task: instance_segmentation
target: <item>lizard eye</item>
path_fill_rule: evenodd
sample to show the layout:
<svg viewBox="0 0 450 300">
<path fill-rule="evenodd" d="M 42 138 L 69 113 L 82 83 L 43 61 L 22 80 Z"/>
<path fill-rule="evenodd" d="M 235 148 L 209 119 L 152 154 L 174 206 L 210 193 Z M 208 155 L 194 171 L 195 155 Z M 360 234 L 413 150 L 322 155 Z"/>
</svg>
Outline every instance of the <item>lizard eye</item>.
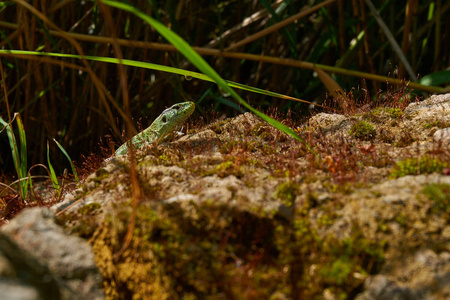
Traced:
<svg viewBox="0 0 450 300">
<path fill-rule="evenodd" d="M 167 121 L 167 117 L 165 116 L 163 116 L 162 120 L 165 124 Z"/>
<path fill-rule="evenodd" d="M 175 105 L 171 108 L 178 110 L 180 109 L 180 106 L 179 105 Z"/>
</svg>

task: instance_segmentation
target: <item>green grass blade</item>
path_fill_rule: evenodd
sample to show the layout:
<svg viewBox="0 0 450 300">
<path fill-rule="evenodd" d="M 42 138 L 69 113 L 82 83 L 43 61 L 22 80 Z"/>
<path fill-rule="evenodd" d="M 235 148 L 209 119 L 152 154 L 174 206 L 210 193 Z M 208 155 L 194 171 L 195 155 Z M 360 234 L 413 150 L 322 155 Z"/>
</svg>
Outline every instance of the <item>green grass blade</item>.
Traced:
<svg viewBox="0 0 450 300">
<path fill-rule="evenodd" d="M 19 169 L 18 164 L 18 160 L 16 160 L 16 153 L 15 149 L 17 149 L 17 145 L 16 142 L 15 137 L 11 128 L 10 124 L 9 124 L 0 117 L 0 122 L 3 126 L 2 131 L 5 130 L 7 134 L 10 145 L 11 150 L 14 163 L 16 170 L 17 174 Z"/>
<path fill-rule="evenodd" d="M 26 140 L 26 136 L 24 128 L 23 123 L 19 114 L 17 114 L 16 118 L 17 122 L 19 135 L 20 145 L 20 172 L 21 178 L 27 177 L 27 153 Z"/>
<path fill-rule="evenodd" d="M 47 158 L 50 172 L 52 184 L 56 191 L 57 190 L 59 194 L 60 191 L 60 185 L 57 178 L 56 174 L 50 160 L 49 151 L 49 143 L 47 139 Z"/>
<path fill-rule="evenodd" d="M 21 119 L 20 114 L 16 114 L 16 117 L 18 128 L 20 144 L 20 151 L 19 176 L 21 178 L 26 178 L 27 176 L 27 153 L 26 140 L 26 136 L 22 120 Z M 28 189 L 28 185 L 27 181 L 20 181 L 21 190 L 23 190 L 24 195 L 27 195 Z"/>
<path fill-rule="evenodd" d="M 16 160 L 17 156 L 18 158 L 17 151 L 14 150 L 17 149 L 17 145 L 16 140 L 11 127 L 10 124 L 3 120 L 4 119 L 0 117 L 0 123 L 5 127 L 1 130 L 6 129 L 7 134 L 10 145 L 11 151 L 12 151 L 12 155 L 17 174 L 19 175 L 19 171 L 18 160 Z"/>
<path fill-rule="evenodd" d="M 27 177 L 26 176 L 26 139 L 25 142 L 25 151 L 22 146 L 22 157 L 19 153 L 19 148 L 11 125 L 5 121 L 0 117 L 0 122 L 4 127 L 6 131 L 10 145 L 13 161 L 19 181 L 19 185 L 21 193 L 22 199 L 26 199 L 28 190 L 27 182 L 20 179 Z M 22 130 L 19 130 L 20 140 L 25 139 L 25 133 L 23 129 L 23 125 L 21 121 L 20 121 L 18 126 L 22 126 Z M 16 113 L 13 120 L 19 115 Z M 21 164 L 24 160 L 25 166 Z M 23 159 L 23 155 L 25 155 L 25 159 Z M 25 168 L 25 172 L 23 171 Z"/>
<path fill-rule="evenodd" d="M 93 56 L 84 56 L 84 59 L 94 61 L 117 64 L 121 63 L 127 66 L 137 67 L 149 69 L 181 75 L 187 78 L 195 78 L 206 81 L 215 82 L 212 78 L 204 74 L 172 67 L 154 64 L 153 63 L 143 62 L 126 59 L 120 60 L 116 58 Z M 274 97 L 301 102 L 308 103 L 310 104 L 311 102 L 285 95 L 265 90 L 242 84 L 226 80 L 226 81 L 229 86 L 252 92 Z M 0 54 L 32 55 L 46 56 L 66 58 L 71 58 L 82 59 L 83 57 L 79 55 L 71 54 L 53 53 L 33 51 L 17 50 L 0 50 Z M 39 95 L 29 102 L 31 103 L 37 99 Z M 47 93 L 47 90 L 42 91 Z"/>
<path fill-rule="evenodd" d="M 59 142 L 54 139 L 53 139 L 54 141 L 67 158 L 68 159 L 71 166 L 72 171 L 74 175 L 76 182 L 79 182 L 79 180 L 77 172 L 75 167 L 69 155 L 68 154 Z"/>
<path fill-rule="evenodd" d="M 102 2 L 106 4 L 132 13 L 147 22 L 176 48 L 195 66 L 202 72 L 211 78 L 222 88 L 233 96 L 238 102 L 257 115 L 266 122 L 278 129 L 293 137 L 301 142 L 313 153 L 318 157 L 317 153 L 293 130 L 287 126 L 273 119 L 261 112 L 260 112 L 252 107 L 235 92 L 203 58 L 189 46 L 190 45 L 175 33 L 162 24 L 139 10 L 138 9 L 126 4 L 114 1 L 109 1 L 103 0 Z"/>
</svg>

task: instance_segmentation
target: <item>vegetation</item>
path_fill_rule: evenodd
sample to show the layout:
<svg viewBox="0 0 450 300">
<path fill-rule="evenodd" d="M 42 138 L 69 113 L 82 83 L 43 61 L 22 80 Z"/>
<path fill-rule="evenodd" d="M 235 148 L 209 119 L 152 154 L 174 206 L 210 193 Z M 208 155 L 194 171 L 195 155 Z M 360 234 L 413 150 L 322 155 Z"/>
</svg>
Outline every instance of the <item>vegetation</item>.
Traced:
<svg viewBox="0 0 450 300">
<path fill-rule="evenodd" d="M 424 155 L 426 156 L 420 157 L 408 158 L 408 159 L 398 162 L 394 167 L 391 172 L 390 178 L 397 178 L 402 177 L 408 175 L 414 175 L 431 173 L 436 172 L 441 172 L 449 165 L 445 162 L 443 162 L 438 158 L 434 158 L 428 155 Z"/>
<path fill-rule="evenodd" d="M 428 185 L 423 189 L 423 193 L 429 198 L 434 201 L 434 205 L 433 210 L 435 212 L 440 212 L 448 216 L 450 213 L 450 185 L 443 183 L 433 183 Z"/>
<path fill-rule="evenodd" d="M 376 132 L 375 128 L 371 123 L 364 121 L 359 121 L 352 125 L 352 126 L 349 132 L 350 135 L 362 140 L 370 140 L 374 138 L 376 134 Z"/>
<path fill-rule="evenodd" d="M 444 37 L 437 33 L 445 31 L 444 17 L 449 8 L 449 4 L 438 5 L 434 2 L 418 3 L 407 9 L 404 1 L 372 1 L 396 41 L 402 41 L 403 54 L 393 52 L 394 47 L 380 28 L 368 6 L 361 2 L 361 6 L 338 1 L 312 1 L 307 8 L 302 1 L 281 2 L 253 1 L 214 2 L 206 1 L 157 3 L 139 0 L 132 3 L 139 11 L 144 11 L 163 24 L 170 24 L 171 29 L 197 50 L 223 77 L 251 87 L 281 93 L 320 104 L 326 97 L 325 92 L 333 96 L 336 87 L 349 91 L 359 85 L 368 92 L 355 97 L 354 102 L 367 97 L 383 101 L 387 99 L 384 93 L 376 94 L 386 81 L 397 87 L 405 77 L 414 91 L 440 92 L 448 82 L 448 53 Z M 211 106 L 227 114 L 238 107 L 228 96 L 226 92 L 210 83 L 187 75 L 182 76 L 133 67 L 123 69 L 101 61 L 78 61 L 74 58 L 42 57 L 6 52 L 6 50 L 39 50 L 47 53 L 85 55 L 100 57 L 115 57 L 176 67 L 192 71 L 192 66 L 151 27 L 126 12 L 103 5 L 98 1 L 68 2 L 48 7 L 33 6 L 18 0 L 0 2 L 0 33 L 5 51 L 1 52 L 6 88 L 9 96 L 0 101 L 0 111 L 21 112 L 28 137 L 28 158 L 32 165 L 45 161 L 46 145 L 42 141 L 55 138 L 79 162 L 81 156 L 99 150 L 98 141 L 112 131 L 116 145 L 122 143 L 122 129 L 127 117 L 133 116 L 144 128 L 166 107 L 175 102 L 190 100 L 197 102 L 198 113 Z M 297 111 L 307 110 L 307 105 L 246 92 L 244 96 L 255 106 L 291 107 Z M 61 172 L 63 163 L 56 149 L 50 148 L 56 171 Z M 1 169 L 10 171 L 14 168 L 10 158 L 2 154 Z M 281 27 L 272 27 L 293 16 L 296 20 Z M 0 140 L 0 149 L 6 149 L 4 135 Z M 411 66 L 413 73 L 408 72 L 405 61 Z M 117 44 L 112 43 L 111 37 L 118 37 Z M 119 76 L 126 85 L 118 84 Z M 342 103 L 338 96 L 335 103 Z M 390 77 L 395 73 L 399 79 Z M 421 78 L 414 80 L 419 73 Z M 118 126 L 117 117 L 121 118 Z"/>
<path fill-rule="evenodd" d="M 9 115 L 0 121 L 6 133 L 0 136 L 0 163 L 1 170 L 16 170 L 17 184 L 7 184 L 0 197 L 1 221 L 14 217 L 8 207 L 24 208 L 33 193 L 30 170 L 47 158 L 46 170 L 59 198 L 63 186 L 58 177 L 63 166 L 60 153 L 42 142 L 52 137 L 71 164 L 75 180 L 79 181 L 77 171 L 64 147 L 77 159 L 81 179 L 97 169 L 90 188 L 104 188 L 107 193 L 123 182 L 125 199 L 114 204 L 105 219 L 97 218 L 104 208 L 93 202 L 57 220 L 92 243 L 104 281 L 105 294 L 111 298 L 141 297 L 151 295 L 158 299 L 214 297 L 260 299 L 268 296 L 313 299 L 323 296 L 324 289 L 342 299 L 351 298 L 360 291 L 367 276 L 377 273 L 383 265 L 385 244 L 380 236 L 368 238 L 362 227 L 354 223 L 343 238 L 325 231 L 334 225 L 341 197 L 378 180 L 368 169 L 393 167 L 394 162 L 386 149 L 410 145 L 414 140 L 409 131 L 397 136 L 383 125 L 385 117 L 391 125 L 403 121 L 403 108 L 426 92 L 444 92 L 449 90 L 448 45 L 440 33 L 445 30 L 444 13 L 450 9 L 450 4 L 401 2 L 397 0 L 373 1 L 388 29 L 382 27 L 368 1 L 310 1 L 307 7 L 303 1 L 165 1 L 133 1 L 133 7 L 125 1 L 64 1 L 49 7 L 20 0 L 0 2 L 1 61 L 0 66 L 4 95 L 0 100 L 0 109 Z M 172 102 L 195 101 L 198 115 L 185 127 L 191 133 L 232 112 L 251 111 L 265 121 L 252 126 L 240 121 L 235 131 L 225 131 L 231 120 L 219 120 L 208 128 L 220 138 L 149 147 L 147 160 L 133 155 L 116 164 L 128 177 L 120 183 L 106 169 L 98 169 L 117 144 L 148 124 Z M 279 201 L 285 212 L 269 212 L 245 206 L 253 200 L 230 187 L 227 191 L 242 208 L 206 198 L 203 203 L 183 202 L 188 209 L 182 211 L 179 204 L 153 200 L 167 199 L 163 184 L 170 185 L 183 178 L 160 180 L 161 171 L 149 180 L 136 170 L 156 164 L 176 171 L 183 167 L 192 177 L 233 178 L 255 187 L 255 168 L 278 183 L 269 196 Z M 390 178 L 441 171 L 449 167 L 448 150 L 437 147 L 425 155 L 417 154 L 394 165 Z M 348 133 L 356 139 L 333 137 L 305 125 L 304 120 L 312 114 L 310 110 L 342 113 L 355 121 Z M 422 191 L 435 205 L 434 212 L 448 212 L 448 185 L 430 185 Z M 313 191 L 303 191 L 305 183 L 319 183 L 321 189 L 333 195 L 324 200 Z M 409 230 L 410 217 L 400 212 L 391 219 Z M 380 220 L 379 231 L 384 234 L 390 231 L 388 220 Z M 210 157 L 201 152 L 209 147 L 220 153 L 221 157 Z M 322 214 L 315 219 L 309 215 L 314 208 Z M 392 39 L 402 40 L 401 50 Z M 377 138 L 389 145 L 376 145 Z M 429 123 L 440 128 L 443 123 Z M 316 103 L 310 107 L 303 102 Z"/>
</svg>

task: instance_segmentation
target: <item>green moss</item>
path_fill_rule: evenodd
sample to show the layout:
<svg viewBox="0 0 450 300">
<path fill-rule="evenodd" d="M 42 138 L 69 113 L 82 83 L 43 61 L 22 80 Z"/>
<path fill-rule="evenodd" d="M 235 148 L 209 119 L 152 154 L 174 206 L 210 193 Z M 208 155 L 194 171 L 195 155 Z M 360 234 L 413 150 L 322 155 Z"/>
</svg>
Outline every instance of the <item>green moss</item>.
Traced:
<svg viewBox="0 0 450 300">
<path fill-rule="evenodd" d="M 275 198 L 276 198 L 280 199 L 283 203 L 289 206 L 292 206 L 295 200 L 296 196 L 299 192 L 300 189 L 298 184 L 292 181 L 286 181 L 278 186 L 274 194 Z"/>
<path fill-rule="evenodd" d="M 377 107 L 371 111 L 364 114 L 363 115 L 363 119 L 366 120 L 373 122 L 382 122 L 386 118 L 382 118 L 383 114 L 387 114 L 390 118 L 397 119 L 399 119 L 403 117 L 403 112 L 401 109 L 397 108 Z"/>
<path fill-rule="evenodd" d="M 106 178 L 111 174 L 103 168 L 99 168 L 95 173 L 96 177 L 93 179 L 96 185 L 97 187 L 103 179 Z"/>
<path fill-rule="evenodd" d="M 95 214 L 97 210 L 101 208 L 101 204 L 97 203 L 98 202 L 94 202 L 89 204 L 88 204 L 78 209 L 77 212 L 82 215 Z"/>
<path fill-rule="evenodd" d="M 372 274 L 378 272 L 384 262 L 384 243 L 379 243 L 366 239 L 358 227 L 354 227 L 352 235 L 345 239 L 339 239 L 333 236 L 320 238 L 305 214 L 298 212 L 291 228 L 280 226 L 276 227 L 277 244 L 280 248 L 279 261 L 289 267 L 290 272 L 289 277 L 292 285 L 290 298 L 297 299 L 320 299 L 325 288 L 329 289 L 333 294 L 342 296 L 344 300 L 362 285 L 368 274 Z"/>
<path fill-rule="evenodd" d="M 386 108 L 386 111 L 392 118 L 399 119 L 403 116 L 403 111 L 401 109 L 397 108 Z"/>
<path fill-rule="evenodd" d="M 434 202 L 434 207 L 433 205 L 432 211 L 436 213 L 442 212 L 443 213 L 450 214 L 450 184 L 442 183 L 433 183 L 425 186 L 422 192 L 430 199 Z"/>
<path fill-rule="evenodd" d="M 349 182 L 345 182 L 342 184 L 337 184 L 333 183 L 326 181 L 328 182 L 324 182 L 323 187 L 327 189 L 329 192 L 334 193 L 338 193 L 342 194 L 347 195 L 351 194 L 353 191 L 353 183 Z"/>
<path fill-rule="evenodd" d="M 349 132 L 349 135 L 362 140 L 370 140 L 374 138 L 376 134 L 376 131 L 374 127 L 371 123 L 364 121 L 359 121 L 352 125 L 352 126 Z"/>
<path fill-rule="evenodd" d="M 76 213 L 65 213 L 60 215 L 55 218 L 57 224 L 63 227 L 66 227 L 66 229 L 70 234 L 74 234 L 84 238 L 89 239 L 97 229 L 99 225 L 98 222 L 98 214 L 100 213 L 101 205 L 98 203 L 90 203 L 78 209 Z"/>
<path fill-rule="evenodd" d="M 218 176 L 222 178 L 230 175 L 234 175 L 239 178 L 240 178 L 244 175 L 242 167 L 235 162 L 231 160 L 232 161 L 226 161 L 214 167 L 210 168 L 204 172 L 203 172 L 202 176 L 208 176 L 216 174 Z"/>
<path fill-rule="evenodd" d="M 429 129 L 435 127 L 441 128 L 445 128 L 450 126 L 450 123 L 446 122 L 439 121 L 435 121 L 435 122 L 425 124 L 423 127 L 425 129 Z"/>
<path fill-rule="evenodd" d="M 344 256 L 343 258 L 339 258 L 331 262 L 327 265 L 321 268 L 320 274 L 328 284 L 337 285 L 341 285 L 348 280 L 349 275 L 354 271 L 354 262 L 353 262 Z"/>
<path fill-rule="evenodd" d="M 398 162 L 393 168 L 390 175 L 390 179 L 402 177 L 407 175 L 428 174 L 426 173 L 441 172 L 448 165 L 437 158 L 434 158 L 428 155 L 417 158 L 411 158 Z"/>
<path fill-rule="evenodd" d="M 158 159 L 163 163 L 167 162 L 169 161 L 169 157 L 167 155 L 163 154 L 159 156 Z"/>
</svg>

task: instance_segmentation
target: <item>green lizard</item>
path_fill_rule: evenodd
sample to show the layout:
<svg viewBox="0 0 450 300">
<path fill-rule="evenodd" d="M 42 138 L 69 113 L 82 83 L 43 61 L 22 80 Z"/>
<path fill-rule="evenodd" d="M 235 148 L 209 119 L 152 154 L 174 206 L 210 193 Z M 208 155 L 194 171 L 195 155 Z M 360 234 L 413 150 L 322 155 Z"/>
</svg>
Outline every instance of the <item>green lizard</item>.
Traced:
<svg viewBox="0 0 450 300">
<path fill-rule="evenodd" d="M 176 104 L 169 108 L 163 111 L 159 117 L 158 116 L 149 127 L 133 137 L 131 141 L 136 149 L 138 149 L 145 145 L 148 145 L 152 143 L 158 142 L 174 131 L 177 126 L 182 125 L 185 121 L 193 112 L 195 108 L 195 104 L 192 102 L 185 102 Z M 121 155 L 126 154 L 129 148 L 129 142 L 126 142 L 118 148 L 115 152 L 116 155 Z"/>
</svg>

